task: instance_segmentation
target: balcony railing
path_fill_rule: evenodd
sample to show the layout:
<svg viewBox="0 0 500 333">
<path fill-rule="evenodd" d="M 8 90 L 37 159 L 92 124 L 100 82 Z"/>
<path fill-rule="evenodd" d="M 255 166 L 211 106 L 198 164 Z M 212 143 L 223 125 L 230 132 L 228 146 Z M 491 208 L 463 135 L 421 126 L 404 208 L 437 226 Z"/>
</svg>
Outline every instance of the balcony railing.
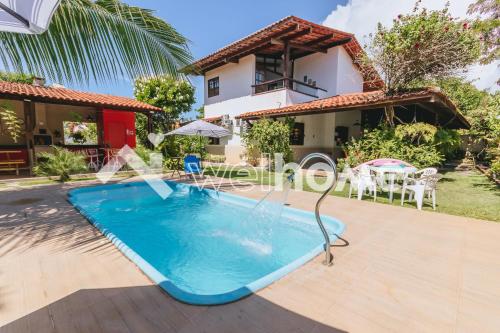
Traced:
<svg viewBox="0 0 500 333">
<path fill-rule="evenodd" d="M 318 91 L 322 91 L 327 92 L 327 90 L 290 78 L 282 78 L 263 82 L 258 84 L 252 85 L 253 91 L 254 94 L 258 94 L 286 88 L 312 97 L 318 98 L 319 96 Z"/>
</svg>

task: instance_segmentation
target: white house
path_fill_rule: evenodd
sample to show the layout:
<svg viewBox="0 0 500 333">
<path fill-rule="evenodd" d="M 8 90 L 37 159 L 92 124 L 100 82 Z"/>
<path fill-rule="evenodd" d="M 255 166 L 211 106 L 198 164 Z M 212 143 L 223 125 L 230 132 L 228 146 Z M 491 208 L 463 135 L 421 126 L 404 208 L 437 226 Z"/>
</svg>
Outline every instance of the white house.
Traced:
<svg viewBox="0 0 500 333">
<path fill-rule="evenodd" d="M 225 155 L 228 163 L 240 163 L 245 151 L 241 139 L 243 129 L 257 119 L 267 117 L 275 119 L 293 116 L 295 125 L 290 139 L 295 158 L 299 159 L 309 152 L 323 152 L 337 157 L 341 155 L 340 145 L 351 137 L 360 137 L 363 127 L 376 125 L 382 117 L 384 105 L 393 104 L 399 118 L 408 121 L 414 120 L 430 122 L 456 128 L 467 127 L 467 122 L 445 95 L 433 88 L 391 97 L 386 96 L 381 90 L 383 83 L 376 73 L 371 77 L 363 77 L 362 72 L 355 60 L 358 54 L 363 51 L 354 35 L 316 24 L 293 16 L 289 16 L 225 47 L 195 62 L 192 67 L 193 72 L 204 76 L 204 107 L 206 120 L 220 123 L 232 129 L 233 135 L 219 141 L 213 140 L 208 152 Z"/>
</svg>

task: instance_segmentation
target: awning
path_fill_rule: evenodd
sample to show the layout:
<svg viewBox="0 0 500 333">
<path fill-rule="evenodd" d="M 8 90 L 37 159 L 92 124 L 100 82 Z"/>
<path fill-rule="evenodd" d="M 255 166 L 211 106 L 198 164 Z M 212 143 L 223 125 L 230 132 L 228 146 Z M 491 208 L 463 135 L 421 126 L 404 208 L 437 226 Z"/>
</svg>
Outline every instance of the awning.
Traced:
<svg viewBox="0 0 500 333">
<path fill-rule="evenodd" d="M 4 31 L 17 33 L 36 34 L 42 33 L 47 30 L 53 15 L 60 3 L 60 0 L 0 0 L 0 31 Z"/>
</svg>

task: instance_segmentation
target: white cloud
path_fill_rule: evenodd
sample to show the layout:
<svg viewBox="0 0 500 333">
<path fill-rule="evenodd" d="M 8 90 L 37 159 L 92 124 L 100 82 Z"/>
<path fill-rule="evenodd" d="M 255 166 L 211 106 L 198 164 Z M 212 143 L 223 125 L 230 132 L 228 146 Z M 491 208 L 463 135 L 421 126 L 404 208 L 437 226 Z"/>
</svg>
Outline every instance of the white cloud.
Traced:
<svg viewBox="0 0 500 333">
<path fill-rule="evenodd" d="M 386 26 L 390 26 L 397 15 L 408 13 L 413 9 L 416 0 L 350 0 L 345 6 L 339 5 L 328 15 L 323 24 L 327 26 L 355 34 L 358 40 L 363 44 L 367 35 L 375 31 L 379 21 Z M 474 82 L 477 87 L 481 89 L 499 90 L 500 86 L 496 85 L 496 81 L 500 75 L 499 62 L 485 66 L 473 66 L 468 72 L 467 77 Z M 472 0 L 452 0 L 450 3 L 450 13 L 456 17 L 466 17 L 467 9 Z M 441 0 L 422 0 L 422 6 L 429 9 L 442 9 L 447 1 Z"/>
</svg>

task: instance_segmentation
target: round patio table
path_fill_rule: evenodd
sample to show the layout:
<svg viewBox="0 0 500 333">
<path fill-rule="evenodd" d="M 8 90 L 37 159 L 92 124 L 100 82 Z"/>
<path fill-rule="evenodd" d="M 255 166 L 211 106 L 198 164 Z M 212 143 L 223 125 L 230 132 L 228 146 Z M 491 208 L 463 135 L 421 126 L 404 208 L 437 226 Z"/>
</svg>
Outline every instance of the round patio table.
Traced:
<svg viewBox="0 0 500 333">
<path fill-rule="evenodd" d="M 388 182 L 389 200 L 391 203 L 393 200 L 393 193 L 395 188 L 395 184 L 396 178 L 400 178 L 405 179 L 409 175 L 414 173 L 418 170 L 414 167 L 410 167 L 405 165 L 400 165 L 388 164 L 390 165 L 370 166 L 370 170 L 371 170 L 377 174 L 377 180 L 380 180 L 380 186 L 383 191 L 384 187 L 386 176 L 387 175 Z"/>
</svg>

